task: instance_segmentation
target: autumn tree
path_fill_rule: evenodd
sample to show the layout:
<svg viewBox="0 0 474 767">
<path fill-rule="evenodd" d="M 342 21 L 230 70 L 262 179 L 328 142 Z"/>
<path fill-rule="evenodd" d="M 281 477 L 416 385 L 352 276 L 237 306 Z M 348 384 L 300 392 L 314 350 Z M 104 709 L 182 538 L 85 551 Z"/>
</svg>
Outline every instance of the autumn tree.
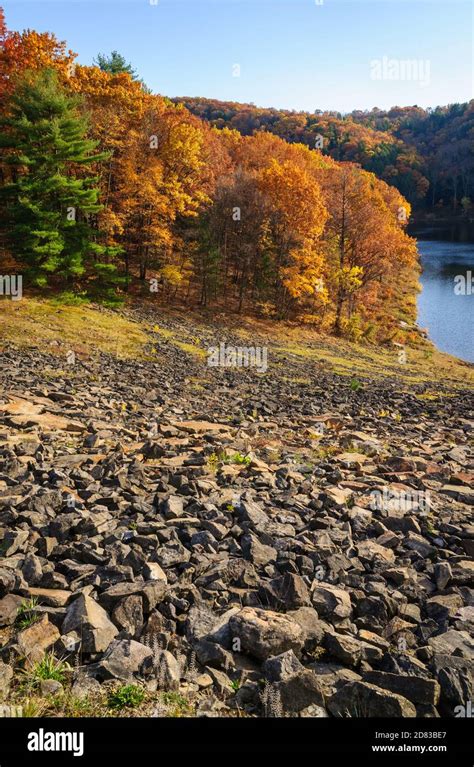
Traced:
<svg viewBox="0 0 474 767">
<path fill-rule="evenodd" d="M 414 268 L 417 258 L 415 241 L 408 237 L 404 231 L 410 212 L 409 204 L 394 190 L 368 173 L 350 165 L 342 165 L 325 172 L 324 191 L 330 213 L 327 230 L 328 256 L 332 262 L 331 280 L 335 306 L 335 331 L 340 334 L 343 329 L 343 321 L 352 316 L 355 309 L 357 295 L 361 295 L 360 304 L 364 306 L 364 294 L 371 297 L 372 305 L 384 298 L 384 284 L 387 288 L 386 295 L 392 294 L 393 281 L 404 266 Z"/>
<path fill-rule="evenodd" d="M 268 273 L 271 267 L 266 257 L 268 250 L 268 241 L 265 237 L 268 220 L 268 205 L 263 193 L 259 186 L 257 175 L 238 168 L 235 173 L 222 179 L 218 185 L 208 217 L 209 238 L 205 238 L 201 251 L 200 274 L 202 287 L 201 303 L 206 304 L 212 292 L 215 299 L 220 286 L 225 297 L 230 289 L 237 299 L 238 312 L 242 311 L 247 293 L 250 289 L 254 301 L 262 298 L 268 283 Z M 211 259 L 202 254 L 207 249 L 211 252 Z"/>
<path fill-rule="evenodd" d="M 279 309 L 279 315 L 285 316 L 296 301 L 306 296 L 313 296 L 321 283 L 323 268 L 323 248 L 321 238 L 327 217 L 327 213 L 319 186 L 310 175 L 289 160 L 283 163 L 273 160 L 267 169 L 261 174 L 260 187 L 267 201 L 269 210 L 269 233 L 278 279 L 275 288 L 275 302 Z"/>
<path fill-rule="evenodd" d="M 4 32 L 0 48 L 0 104 L 3 111 L 6 107 L 6 99 L 13 92 L 17 78 L 27 71 L 41 71 L 46 68 L 54 68 L 58 75 L 61 82 L 65 82 L 69 76 L 73 73 L 76 55 L 66 48 L 66 43 L 59 41 L 52 33 L 39 33 L 33 30 L 27 30 L 21 33 L 10 31 Z"/>
</svg>

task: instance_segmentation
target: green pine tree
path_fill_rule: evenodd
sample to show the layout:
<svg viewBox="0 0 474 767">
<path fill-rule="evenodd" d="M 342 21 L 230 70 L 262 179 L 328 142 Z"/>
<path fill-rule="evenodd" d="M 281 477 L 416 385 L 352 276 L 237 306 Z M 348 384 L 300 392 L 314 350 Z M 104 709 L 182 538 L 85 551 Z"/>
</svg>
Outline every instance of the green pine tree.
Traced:
<svg viewBox="0 0 474 767">
<path fill-rule="evenodd" d="M 25 266 L 32 282 L 40 287 L 46 285 L 51 275 L 61 276 L 70 282 L 98 266 L 101 256 L 107 255 L 107 249 L 97 243 L 97 231 L 90 226 L 89 219 L 101 209 L 98 199 L 97 178 L 87 175 L 86 168 L 105 157 L 94 153 L 97 143 L 86 138 L 87 121 L 79 112 L 80 101 L 66 93 L 58 81 L 57 75 L 51 68 L 38 72 L 27 72 L 19 81 L 11 100 L 8 116 L 0 119 L 0 146 L 4 168 L 9 169 L 8 180 L 0 190 L 1 224 L 14 257 Z"/>
<path fill-rule="evenodd" d="M 114 50 L 110 55 L 107 55 L 99 53 L 93 63 L 102 70 L 112 75 L 123 73 L 128 73 L 134 80 L 137 77 L 135 71 L 132 67 L 121 54 Z"/>
<path fill-rule="evenodd" d="M 130 75 L 131 78 L 141 84 L 143 90 L 147 93 L 151 93 L 151 91 L 141 78 L 139 79 L 136 72 L 132 66 L 121 54 L 114 50 L 108 55 L 99 53 L 95 59 L 93 59 L 93 64 L 103 71 L 113 76 L 124 73 Z"/>
</svg>

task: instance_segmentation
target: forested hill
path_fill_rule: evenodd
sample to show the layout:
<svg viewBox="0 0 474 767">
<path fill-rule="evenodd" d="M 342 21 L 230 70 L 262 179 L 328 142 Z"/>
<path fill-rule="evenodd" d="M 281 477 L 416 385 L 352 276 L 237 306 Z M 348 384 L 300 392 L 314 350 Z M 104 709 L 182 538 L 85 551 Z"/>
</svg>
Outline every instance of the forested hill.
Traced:
<svg viewBox="0 0 474 767">
<path fill-rule="evenodd" d="M 182 103 L 193 113 L 218 128 L 234 128 L 244 135 L 264 130 L 273 133 L 290 142 L 298 142 L 317 149 L 337 160 L 356 162 L 397 188 L 417 209 L 446 209 L 460 213 L 471 213 L 474 196 L 474 101 L 425 110 L 419 107 L 394 107 L 387 112 L 376 108 L 369 111 L 356 110 L 349 114 L 316 110 L 312 113 L 258 107 L 254 105 L 220 101 L 213 99 L 182 97 L 173 100 Z"/>
</svg>

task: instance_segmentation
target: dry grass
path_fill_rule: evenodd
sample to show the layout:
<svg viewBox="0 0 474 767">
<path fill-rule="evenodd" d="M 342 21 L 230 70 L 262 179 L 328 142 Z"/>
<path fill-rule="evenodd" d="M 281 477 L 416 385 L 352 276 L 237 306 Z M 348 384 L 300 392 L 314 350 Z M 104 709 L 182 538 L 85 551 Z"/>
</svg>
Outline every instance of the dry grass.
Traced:
<svg viewBox="0 0 474 767">
<path fill-rule="evenodd" d="M 13 343 L 19 346 L 41 348 L 53 353 L 63 353 L 66 349 L 87 356 L 96 352 L 107 352 L 117 356 L 127 358 L 140 356 L 149 339 L 143 327 L 114 311 L 91 305 L 70 306 L 66 305 L 59 305 L 51 301 L 31 298 L 16 302 L 8 300 L 0 301 L 0 344 Z"/>
</svg>

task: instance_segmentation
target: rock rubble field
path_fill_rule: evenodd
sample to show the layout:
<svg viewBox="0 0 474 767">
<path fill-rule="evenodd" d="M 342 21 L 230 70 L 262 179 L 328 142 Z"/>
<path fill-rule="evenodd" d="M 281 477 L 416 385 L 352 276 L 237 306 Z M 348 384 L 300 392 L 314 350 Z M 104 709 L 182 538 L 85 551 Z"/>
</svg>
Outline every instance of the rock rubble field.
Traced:
<svg viewBox="0 0 474 767">
<path fill-rule="evenodd" d="M 199 716 L 412 717 L 456 717 L 474 698 L 474 479 L 472 391 L 455 389 L 428 394 L 426 385 L 387 378 L 354 381 L 304 360 L 273 360 L 270 348 L 268 372 L 212 368 L 160 336 L 155 339 L 154 359 L 132 360 L 105 354 L 72 362 L 38 349 L 3 349 L 0 371 L 0 703 L 24 703 L 26 682 L 46 659 L 63 664 L 64 679 L 40 678 L 34 695 L 59 700 L 65 695 L 83 701 L 126 684 L 143 688 L 155 715 L 167 715 L 163 692 L 185 702 L 185 712 Z"/>
</svg>

